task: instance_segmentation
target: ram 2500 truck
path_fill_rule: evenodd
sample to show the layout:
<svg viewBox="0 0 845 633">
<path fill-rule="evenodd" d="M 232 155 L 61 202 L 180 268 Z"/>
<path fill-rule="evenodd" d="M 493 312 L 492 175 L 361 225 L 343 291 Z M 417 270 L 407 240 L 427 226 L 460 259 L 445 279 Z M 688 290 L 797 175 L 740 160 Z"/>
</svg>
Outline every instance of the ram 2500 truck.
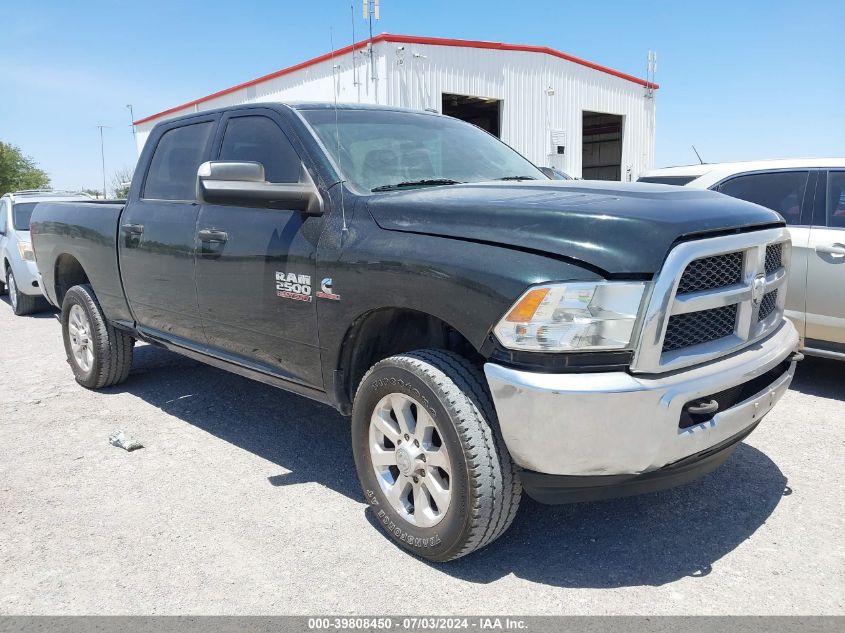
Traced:
<svg viewBox="0 0 845 633">
<path fill-rule="evenodd" d="M 118 384 L 129 375 L 134 340 L 145 341 L 329 404 L 351 418 L 352 448 L 363 491 L 378 523 L 396 543 L 425 558 L 441 561 L 464 555 L 497 539 L 514 519 L 523 490 L 542 502 L 557 503 L 633 494 L 686 482 L 719 466 L 767 414 L 789 385 L 795 369 L 797 334 L 782 316 L 791 246 L 782 218 L 770 210 L 716 193 L 653 185 L 554 181 L 506 145 L 472 125 L 441 115 L 380 107 L 264 104 L 198 113 L 158 124 L 144 146 L 126 204 L 44 203 L 35 209 L 31 235 L 46 294 L 60 310 L 66 353 L 78 383 L 92 389 Z"/>
</svg>

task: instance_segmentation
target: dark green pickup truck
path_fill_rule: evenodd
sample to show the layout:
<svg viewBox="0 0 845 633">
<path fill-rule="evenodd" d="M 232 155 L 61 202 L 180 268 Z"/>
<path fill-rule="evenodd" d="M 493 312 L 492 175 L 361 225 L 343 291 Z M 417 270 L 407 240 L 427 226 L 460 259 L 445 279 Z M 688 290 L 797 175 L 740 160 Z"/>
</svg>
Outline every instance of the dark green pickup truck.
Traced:
<svg viewBox="0 0 845 633">
<path fill-rule="evenodd" d="M 33 213 L 32 236 L 44 292 L 61 311 L 67 357 L 79 383 L 91 389 L 118 384 L 129 376 L 134 340 L 146 341 L 332 405 L 352 419 L 352 446 L 365 497 L 390 539 L 431 560 L 453 560 L 491 542 L 508 529 L 523 491 L 541 501 L 553 503 L 626 495 L 683 483 L 718 466 L 772 407 L 790 383 L 795 368 L 797 333 L 782 317 L 790 242 L 780 215 L 713 192 L 649 185 L 553 180 L 513 150 L 476 127 L 441 115 L 379 107 L 263 104 L 198 113 L 158 124 L 143 149 L 126 204 L 43 203 Z"/>
</svg>

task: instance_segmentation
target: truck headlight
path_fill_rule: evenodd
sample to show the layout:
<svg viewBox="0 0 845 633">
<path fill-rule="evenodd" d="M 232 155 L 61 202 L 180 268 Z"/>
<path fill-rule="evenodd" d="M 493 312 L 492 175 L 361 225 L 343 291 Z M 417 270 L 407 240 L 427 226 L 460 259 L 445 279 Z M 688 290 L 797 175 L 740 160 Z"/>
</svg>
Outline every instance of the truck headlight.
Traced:
<svg viewBox="0 0 845 633">
<path fill-rule="evenodd" d="M 624 349 L 630 346 L 646 286 L 644 282 L 579 282 L 575 283 L 553 283 L 532 287 L 524 293 L 494 329 L 497 339 L 507 348 L 517 350 L 553 352 L 568 351 Z"/>
<path fill-rule="evenodd" d="M 18 248 L 21 258 L 26 261 L 36 262 L 34 251 L 31 242 L 18 241 Z"/>
</svg>

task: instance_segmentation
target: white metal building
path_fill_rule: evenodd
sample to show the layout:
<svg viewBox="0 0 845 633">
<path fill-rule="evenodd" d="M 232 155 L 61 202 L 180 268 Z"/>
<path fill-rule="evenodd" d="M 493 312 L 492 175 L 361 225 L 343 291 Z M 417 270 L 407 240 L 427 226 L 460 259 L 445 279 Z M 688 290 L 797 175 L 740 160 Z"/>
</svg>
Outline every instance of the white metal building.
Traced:
<svg viewBox="0 0 845 633">
<path fill-rule="evenodd" d="M 654 166 L 655 84 L 547 47 L 383 34 L 338 50 L 136 121 L 139 152 L 154 124 L 174 116 L 238 104 L 273 101 L 333 101 L 346 102 L 370 103 L 434 110 L 475 123 L 493 133 L 538 165 L 555 167 L 577 177 L 613 180 L 635 180 Z"/>
</svg>

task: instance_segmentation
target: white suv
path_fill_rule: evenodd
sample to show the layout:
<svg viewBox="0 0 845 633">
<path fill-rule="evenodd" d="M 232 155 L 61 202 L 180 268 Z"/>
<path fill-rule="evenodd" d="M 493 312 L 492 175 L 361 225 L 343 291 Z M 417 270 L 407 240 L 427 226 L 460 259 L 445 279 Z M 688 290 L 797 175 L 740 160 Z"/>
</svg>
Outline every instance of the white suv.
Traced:
<svg viewBox="0 0 845 633">
<path fill-rule="evenodd" d="M 29 314 L 46 305 L 41 291 L 39 278 L 30 238 L 29 227 L 32 213 L 37 203 L 47 201 L 67 201 L 90 200 L 86 194 L 72 194 L 38 190 L 10 193 L 0 197 L 0 263 L 2 263 L 2 280 L 0 280 L 0 295 L 8 289 L 10 302 L 15 315 Z"/>
<path fill-rule="evenodd" d="M 793 249 L 785 314 L 796 324 L 806 353 L 845 360 L 845 159 L 797 159 L 697 165 L 654 170 L 640 178 L 640 182 L 671 184 L 702 189 L 710 189 L 765 206 L 780 213 L 788 224 L 792 239 Z"/>
</svg>

